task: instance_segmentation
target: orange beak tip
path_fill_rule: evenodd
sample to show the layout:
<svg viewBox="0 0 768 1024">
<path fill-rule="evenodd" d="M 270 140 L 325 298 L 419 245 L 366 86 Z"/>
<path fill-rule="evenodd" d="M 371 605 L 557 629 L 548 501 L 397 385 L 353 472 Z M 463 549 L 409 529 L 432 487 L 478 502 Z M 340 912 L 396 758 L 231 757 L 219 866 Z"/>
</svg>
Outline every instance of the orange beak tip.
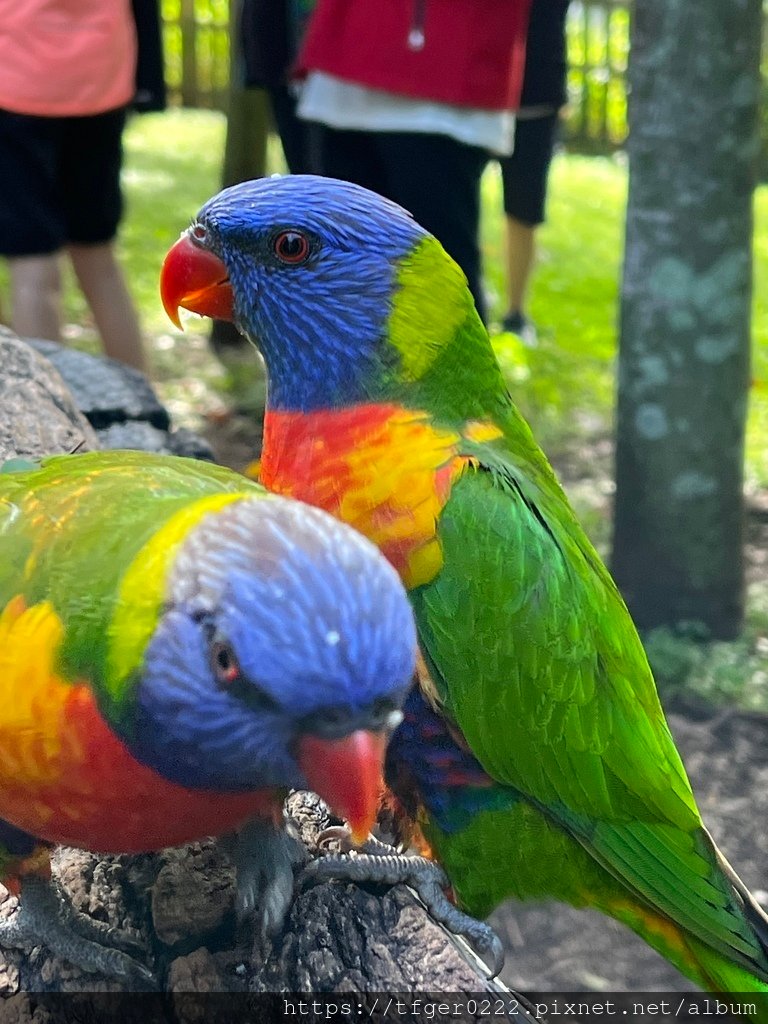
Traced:
<svg viewBox="0 0 768 1024">
<path fill-rule="evenodd" d="M 185 329 L 179 314 L 179 306 L 175 311 L 171 308 L 165 307 L 165 311 L 171 321 L 176 328 L 182 331 Z"/>
<path fill-rule="evenodd" d="M 375 818 L 369 828 L 367 824 L 360 825 L 356 828 L 350 825 L 350 833 L 353 841 L 356 846 L 362 846 L 368 839 L 375 824 Z"/>
</svg>

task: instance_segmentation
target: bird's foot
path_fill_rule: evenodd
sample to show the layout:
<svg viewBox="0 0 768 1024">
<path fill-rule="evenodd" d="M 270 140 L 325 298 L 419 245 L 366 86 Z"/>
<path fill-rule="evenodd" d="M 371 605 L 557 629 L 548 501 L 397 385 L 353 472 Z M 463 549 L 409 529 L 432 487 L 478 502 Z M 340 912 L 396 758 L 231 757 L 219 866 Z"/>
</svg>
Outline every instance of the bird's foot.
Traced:
<svg viewBox="0 0 768 1024">
<path fill-rule="evenodd" d="M 55 884 L 41 878 L 30 876 L 23 880 L 18 909 L 12 916 L 0 922 L 0 946 L 27 948 L 42 945 L 58 956 L 91 973 L 101 973 L 133 983 L 139 982 L 142 986 L 156 987 L 155 975 L 137 958 L 147 952 L 140 942 L 104 922 L 97 921 L 75 910 Z"/>
<path fill-rule="evenodd" d="M 293 899 L 294 885 L 294 868 L 305 863 L 307 854 L 289 820 L 282 829 L 262 819 L 252 819 L 240 831 L 228 851 L 236 869 L 236 912 L 239 920 L 250 918 L 255 921 L 256 929 L 263 944 L 280 931 Z"/>
<path fill-rule="evenodd" d="M 442 868 L 435 862 L 424 857 L 393 852 L 393 848 L 371 836 L 359 847 L 355 848 L 348 831 L 343 826 L 325 829 L 318 840 L 318 845 L 338 844 L 342 852 L 327 854 L 312 861 L 305 868 L 301 878 L 303 884 L 313 885 L 332 880 L 391 885 L 404 884 L 414 890 L 432 918 L 453 934 L 464 938 L 479 955 L 490 962 L 491 977 L 495 979 L 504 965 L 504 954 L 501 942 L 490 926 L 462 912 L 450 901 L 445 892 L 451 885 Z"/>
<path fill-rule="evenodd" d="M 352 837 L 349 827 L 345 825 L 336 825 L 325 828 L 317 837 L 316 843 L 319 849 L 331 854 L 345 854 L 352 853 L 376 856 L 392 856 L 394 848 L 370 834 L 362 844 L 356 844 Z"/>
</svg>

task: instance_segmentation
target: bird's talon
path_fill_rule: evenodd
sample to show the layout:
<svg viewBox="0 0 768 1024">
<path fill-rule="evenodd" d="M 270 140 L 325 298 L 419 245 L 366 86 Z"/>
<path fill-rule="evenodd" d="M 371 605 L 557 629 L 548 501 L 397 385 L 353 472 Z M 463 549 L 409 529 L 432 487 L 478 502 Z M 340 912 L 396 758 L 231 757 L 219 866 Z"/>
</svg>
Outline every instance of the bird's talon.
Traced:
<svg viewBox="0 0 768 1024">
<path fill-rule="evenodd" d="M 90 918 L 75 910 L 55 885 L 35 876 L 29 876 L 23 880 L 20 903 L 14 914 L 0 922 L 0 945 L 25 948 L 43 946 L 57 956 L 70 962 L 89 973 L 99 973 L 156 988 L 157 982 L 154 973 L 121 947 L 136 945 L 132 940 L 105 923 Z"/>
<path fill-rule="evenodd" d="M 367 853 L 360 849 L 346 854 L 328 853 L 307 864 L 297 883 L 304 889 L 328 880 L 391 885 L 404 884 L 414 890 L 432 918 L 454 935 L 463 937 L 481 956 L 487 956 L 491 962 L 491 977 L 496 977 L 503 967 L 504 959 L 502 944 L 490 926 L 469 916 L 452 904 L 446 894 L 450 884 L 445 872 L 438 864 L 423 857 L 402 855 L 394 853 Z M 372 837 L 365 845 L 380 851 L 392 849 Z"/>
<path fill-rule="evenodd" d="M 263 943 L 279 932 L 292 902 L 294 887 L 294 866 L 305 863 L 307 854 L 304 846 L 284 830 L 279 830 L 259 819 L 253 819 L 241 829 L 231 855 L 236 868 L 237 879 L 236 911 L 239 921 L 255 916 L 255 929 Z"/>
<path fill-rule="evenodd" d="M 349 853 L 356 848 L 348 827 L 344 825 L 327 826 L 318 836 L 316 842 L 318 849 L 325 851 L 341 853 Z"/>
</svg>

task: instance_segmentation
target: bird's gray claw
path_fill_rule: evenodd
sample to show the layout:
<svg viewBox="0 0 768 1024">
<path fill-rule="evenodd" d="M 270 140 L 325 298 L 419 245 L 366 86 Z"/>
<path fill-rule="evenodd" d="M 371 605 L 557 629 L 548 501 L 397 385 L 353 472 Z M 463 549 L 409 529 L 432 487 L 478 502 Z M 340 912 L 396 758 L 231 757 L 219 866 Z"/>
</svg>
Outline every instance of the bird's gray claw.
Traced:
<svg viewBox="0 0 768 1024">
<path fill-rule="evenodd" d="M 356 844 L 347 825 L 340 825 L 326 827 L 317 837 L 316 844 L 319 849 L 335 854 L 347 854 L 353 852 L 357 854 L 369 854 L 373 856 L 390 856 L 397 852 L 393 847 L 381 841 L 371 834 L 362 844 Z"/>
<path fill-rule="evenodd" d="M 72 908 L 71 918 L 65 910 L 67 923 L 76 934 L 86 940 L 105 947 L 120 951 L 135 959 L 145 958 L 148 952 L 146 944 L 142 939 L 112 926 L 105 922 L 97 920 L 77 911 Z"/>
<path fill-rule="evenodd" d="M 33 876 L 23 880 L 19 907 L 12 916 L 0 922 L 0 946 L 28 948 L 41 945 L 89 973 L 100 973 L 132 983 L 138 982 L 144 987 L 156 988 L 157 981 L 153 972 L 129 953 L 146 951 L 137 941 L 104 922 L 98 921 L 76 911 L 54 884 Z"/>
<path fill-rule="evenodd" d="M 354 849 L 355 845 L 348 827 L 344 825 L 334 825 L 326 828 L 317 836 L 316 843 L 319 850 L 342 853 L 347 853 Z"/>
<path fill-rule="evenodd" d="M 452 911 L 456 912 L 456 919 L 452 922 L 446 921 L 442 922 L 451 933 L 462 936 L 478 955 L 482 958 L 489 970 L 489 979 L 495 979 L 502 971 L 505 960 L 504 948 L 500 939 L 491 927 L 485 923 L 471 917 L 449 904 Z"/>
<path fill-rule="evenodd" d="M 487 927 L 490 934 L 490 944 L 485 958 L 491 960 L 491 969 L 490 978 L 495 979 L 501 972 L 504 966 L 505 960 L 505 954 L 503 945 L 497 934 L 488 925 Z M 482 952 L 476 944 L 475 948 Z"/>
<path fill-rule="evenodd" d="M 291 904 L 294 890 L 294 867 L 305 862 L 307 855 L 305 848 L 290 832 L 289 826 L 282 830 L 276 829 L 273 824 L 256 818 L 244 826 L 238 834 L 232 853 L 237 875 L 236 892 L 236 912 L 239 920 L 254 918 L 257 931 L 263 943 L 280 931 Z"/>
<path fill-rule="evenodd" d="M 444 890 L 449 886 L 449 880 L 440 866 L 424 857 L 403 855 L 392 852 L 392 848 L 371 837 L 361 849 L 372 848 L 372 852 L 332 853 L 313 860 L 305 868 L 298 882 L 305 887 L 332 880 L 390 885 L 405 884 L 415 891 L 432 918 L 453 934 L 464 938 L 481 956 L 490 960 L 491 977 L 497 977 L 504 964 L 503 947 L 498 937 L 490 926 L 466 914 L 451 903 Z"/>
</svg>

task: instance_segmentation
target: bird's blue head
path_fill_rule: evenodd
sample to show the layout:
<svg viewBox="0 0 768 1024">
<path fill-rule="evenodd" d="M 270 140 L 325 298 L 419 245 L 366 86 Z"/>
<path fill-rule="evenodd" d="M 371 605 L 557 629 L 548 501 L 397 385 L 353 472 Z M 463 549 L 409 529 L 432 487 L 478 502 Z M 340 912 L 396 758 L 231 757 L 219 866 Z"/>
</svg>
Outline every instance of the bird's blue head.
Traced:
<svg viewBox="0 0 768 1024">
<path fill-rule="evenodd" d="M 421 373 L 463 319 L 476 316 L 464 275 L 436 241 L 403 208 L 359 186 L 329 178 L 302 175 L 259 179 L 227 188 L 209 201 L 167 256 L 160 281 L 165 309 L 178 325 L 178 307 L 234 322 L 261 349 L 269 372 L 271 409 L 306 412 L 383 399 L 399 393 L 403 382 Z"/>
<path fill-rule="evenodd" d="M 410 604 L 397 575 L 375 548 L 356 532 L 321 511 L 282 497 L 246 497 L 211 513 L 189 532 L 175 557 L 168 581 L 165 609 L 148 645 L 134 703 L 135 715 L 126 739 L 134 755 L 169 779 L 187 787 L 229 792 L 274 787 L 313 788 L 341 815 L 370 827 L 375 810 L 386 738 L 397 722 L 414 670 L 416 635 Z"/>
</svg>

